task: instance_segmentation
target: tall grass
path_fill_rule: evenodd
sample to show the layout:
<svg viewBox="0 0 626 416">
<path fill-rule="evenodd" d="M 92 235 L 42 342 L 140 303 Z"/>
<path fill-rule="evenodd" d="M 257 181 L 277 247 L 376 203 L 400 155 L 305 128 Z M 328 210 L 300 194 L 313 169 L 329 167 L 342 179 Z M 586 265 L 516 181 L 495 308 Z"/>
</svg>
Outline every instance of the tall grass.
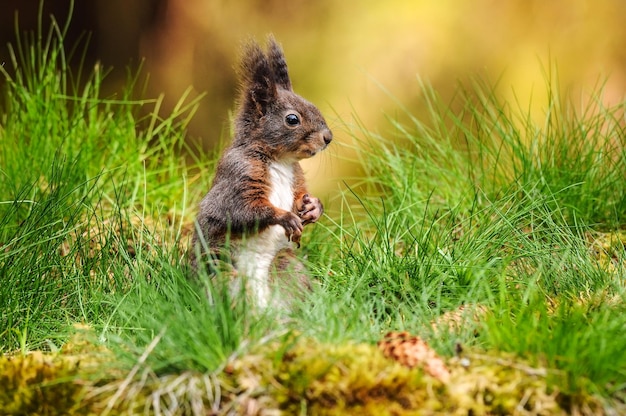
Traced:
<svg viewBox="0 0 626 416">
<path fill-rule="evenodd" d="M 618 332 L 624 330 L 624 243 L 619 241 L 613 253 L 595 252 L 589 246 L 597 235 L 623 226 L 626 218 L 622 200 L 624 192 L 624 105 L 602 108 L 600 90 L 579 110 L 557 94 L 557 86 L 548 84 L 550 99 L 543 122 L 538 124 L 526 113 L 498 100 L 494 90 L 480 83 L 460 95 L 463 104 L 458 112 L 451 111 L 428 86 L 422 86 L 429 112 L 425 118 L 408 113 L 411 125 L 391 124 L 397 135 L 390 139 L 357 126 L 352 133 L 357 140 L 361 164 L 368 174 L 342 195 L 340 221 L 324 230 L 316 242 L 318 268 L 331 298 L 345 301 L 323 317 L 348 337 L 375 338 L 388 328 L 404 328 L 429 336 L 442 351 L 452 354 L 456 344 L 513 352 L 555 370 L 554 382 L 567 392 L 622 389 L 626 367 L 625 342 Z M 463 315 L 463 324 L 451 331 L 432 329 L 438 326 L 448 327 L 447 314 L 478 305 L 489 311 L 483 316 Z M 306 319 L 319 319 L 319 312 Z"/>
<path fill-rule="evenodd" d="M 158 114 L 160 100 L 132 100 L 131 95 L 137 84 L 137 79 L 130 79 L 127 89 L 118 97 L 102 98 L 100 91 L 104 76 L 102 69 L 96 65 L 84 79 L 72 79 L 62 42 L 68 27 L 62 28 L 54 20 L 46 33 L 41 26 L 36 34 L 26 34 L 10 51 L 12 59 L 8 68 L 0 67 L 5 80 L 4 101 L 0 130 L 0 271 L 3 280 L 0 286 L 0 350 L 44 348 L 69 325 L 77 321 L 100 322 L 114 309 L 110 295 L 125 289 L 129 284 L 127 275 L 114 272 L 137 260 L 141 253 L 142 233 L 146 223 L 163 222 L 168 212 L 172 227 L 179 227 L 188 215 L 183 187 L 171 186 L 186 181 L 187 172 L 182 151 L 184 144 L 183 127 L 195 103 L 181 104 L 172 115 L 162 120 Z M 169 243 L 174 244 L 181 235 L 170 235 Z"/>
</svg>

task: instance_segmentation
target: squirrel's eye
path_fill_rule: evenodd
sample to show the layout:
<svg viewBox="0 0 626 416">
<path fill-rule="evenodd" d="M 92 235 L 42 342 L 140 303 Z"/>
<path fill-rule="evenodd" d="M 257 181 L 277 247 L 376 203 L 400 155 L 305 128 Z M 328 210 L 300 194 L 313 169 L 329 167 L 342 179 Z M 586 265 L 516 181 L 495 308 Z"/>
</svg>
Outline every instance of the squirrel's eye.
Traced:
<svg viewBox="0 0 626 416">
<path fill-rule="evenodd" d="M 300 120 L 298 116 L 295 114 L 291 113 L 287 115 L 286 114 L 285 121 L 288 126 L 296 126 L 300 124 Z"/>
</svg>

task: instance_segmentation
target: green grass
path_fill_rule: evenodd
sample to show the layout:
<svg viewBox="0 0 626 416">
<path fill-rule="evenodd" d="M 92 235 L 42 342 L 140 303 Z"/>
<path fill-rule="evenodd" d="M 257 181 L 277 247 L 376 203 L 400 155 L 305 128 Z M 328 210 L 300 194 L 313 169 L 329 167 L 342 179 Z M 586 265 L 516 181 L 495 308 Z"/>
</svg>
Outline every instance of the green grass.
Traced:
<svg viewBox="0 0 626 416">
<path fill-rule="evenodd" d="M 127 289 L 130 283 L 126 270 L 143 260 L 145 221 L 158 222 L 170 218 L 166 237 L 172 244 L 180 235 L 182 222 L 188 214 L 184 196 L 188 172 L 181 151 L 184 145 L 181 127 L 193 103 L 183 106 L 165 120 L 157 117 L 160 100 L 131 101 L 130 96 L 137 80 L 130 79 L 128 89 L 121 97 L 101 98 L 99 93 L 103 78 L 102 71 L 96 67 L 88 78 L 73 80 L 66 65 L 68 58 L 60 44 L 63 34 L 55 24 L 48 35 L 36 43 L 34 34 L 11 49 L 13 60 L 10 67 L 1 69 L 5 77 L 4 100 L 0 130 L 0 243 L 0 271 L 3 282 L 0 292 L 3 325 L 0 331 L 2 350 L 38 348 L 62 332 L 63 327 L 75 321 L 99 321 L 115 308 L 111 294 Z M 141 115 L 145 107 L 153 109 L 146 117 Z"/>
<path fill-rule="evenodd" d="M 453 356 L 458 346 L 475 351 L 510 353 L 548 371 L 550 384 L 573 398 L 591 393 L 605 400 L 608 409 L 626 400 L 626 326 L 624 248 L 619 231 L 626 223 L 626 166 L 624 104 L 604 109 L 599 88 L 587 105 L 576 107 L 548 74 L 549 103 L 542 122 L 532 121 L 528 111 L 499 100 L 494 88 L 482 82 L 460 90 L 454 107 L 446 105 L 427 84 L 420 84 L 428 112 L 417 114 L 405 107 L 407 124 L 390 120 L 389 133 L 375 134 L 359 123 L 336 133 L 338 146 L 355 146 L 364 177 L 346 180 L 344 190 L 326 203 L 328 215 L 318 224 L 307 228 L 301 253 L 319 284 L 296 311 L 255 313 L 207 276 L 192 277 L 184 256 L 197 204 L 207 190 L 216 158 L 185 147 L 185 126 L 197 103 L 183 100 L 170 117 L 158 117 L 160 100 L 133 99 L 142 93 L 138 77 L 130 77 L 127 88 L 117 96 L 103 97 L 100 91 L 104 76 L 101 67 L 70 72 L 62 43 L 65 29 L 54 24 L 50 32 L 27 35 L 12 50 L 13 61 L 1 71 L 5 78 L 0 125 L 0 353 L 57 350 L 69 340 L 77 322 L 90 325 L 98 341 L 116 354 L 110 365 L 139 376 L 138 367 L 161 376 L 189 371 L 219 374 L 233 357 L 243 357 L 259 345 L 284 344 L 275 360 L 288 349 L 294 334 L 324 343 L 376 342 L 389 330 L 407 330 L 426 339 L 444 356 Z M 466 314 L 462 325 L 448 329 L 442 318 L 464 306 L 483 311 L 476 317 Z"/>
</svg>

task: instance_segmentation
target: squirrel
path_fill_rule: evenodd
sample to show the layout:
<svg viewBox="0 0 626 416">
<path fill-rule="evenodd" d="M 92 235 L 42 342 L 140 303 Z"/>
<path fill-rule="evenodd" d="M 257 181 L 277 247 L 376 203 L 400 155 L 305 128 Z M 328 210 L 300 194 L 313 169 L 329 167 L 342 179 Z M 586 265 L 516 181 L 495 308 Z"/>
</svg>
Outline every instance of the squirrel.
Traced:
<svg viewBox="0 0 626 416">
<path fill-rule="evenodd" d="M 303 226 L 317 222 L 323 212 L 323 204 L 308 192 L 300 160 L 310 158 L 326 148 L 334 137 L 318 108 L 293 91 L 283 50 L 274 38 L 270 35 L 266 54 L 256 42 L 250 42 L 245 49 L 240 68 L 241 85 L 232 143 L 224 151 L 218 163 L 211 188 L 200 204 L 190 257 L 193 268 L 197 270 L 199 261 L 205 262 L 210 270 L 218 259 L 228 258 L 236 282 L 230 287 L 241 287 L 241 278 L 246 279 L 245 291 L 261 309 L 269 306 L 271 299 L 272 268 L 287 273 L 297 273 L 301 286 L 309 287 L 308 278 L 302 275 L 304 267 L 296 258 L 293 246 L 299 247 Z"/>
</svg>

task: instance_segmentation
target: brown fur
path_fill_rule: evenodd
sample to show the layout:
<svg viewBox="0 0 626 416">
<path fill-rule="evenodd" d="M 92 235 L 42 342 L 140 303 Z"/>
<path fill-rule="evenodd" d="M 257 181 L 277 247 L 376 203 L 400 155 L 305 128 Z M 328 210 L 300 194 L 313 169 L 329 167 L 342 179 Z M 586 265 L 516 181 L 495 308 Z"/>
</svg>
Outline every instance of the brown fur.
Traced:
<svg viewBox="0 0 626 416">
<path fill-rule="evenodd" d="M 202 262 L 212 263 L 218 257 L 225 256 L 237 263 L 238 250 L 245 236 L 257 235 L 272 226 L 279 225 L 284 229 L 285 239 L 299 245 L 303 226 L 318 220 L 324 210 L 320 200 L 309 195 L 302 169 L 297 161 L 314 156 L 332 141 L 332 134 L 320 112 L 315 106 L 293 92 L 283 52 L 274 39 L 269 38 L 267 54 L 255 43 L 250 43 L 245 50 L 241 64 L 240 75 L 242 82 L 232 143 L 224 152 L 219 162 L 211 189 L 201 203 L 197 221 L 200 232 L 195 234 L 190 255 L 194 269 L 200 261 L 195 254 L 201 253 Z M 275 164 L 289 167 L 293 173 L 292 189 L 283 191 L 293 192 L 293 202 L 290 207 L 281 208 L 270 203 L 270 194 L 274 191 L 270 169 Z M 280 269 L 287 263 L 275 261 L 273 266 Z M 202 239 L 210 249 L 208 253 L 202 250 Z M 298 125 L 292 125 L 295 117 L 299 120 Z"/>
</svg>

